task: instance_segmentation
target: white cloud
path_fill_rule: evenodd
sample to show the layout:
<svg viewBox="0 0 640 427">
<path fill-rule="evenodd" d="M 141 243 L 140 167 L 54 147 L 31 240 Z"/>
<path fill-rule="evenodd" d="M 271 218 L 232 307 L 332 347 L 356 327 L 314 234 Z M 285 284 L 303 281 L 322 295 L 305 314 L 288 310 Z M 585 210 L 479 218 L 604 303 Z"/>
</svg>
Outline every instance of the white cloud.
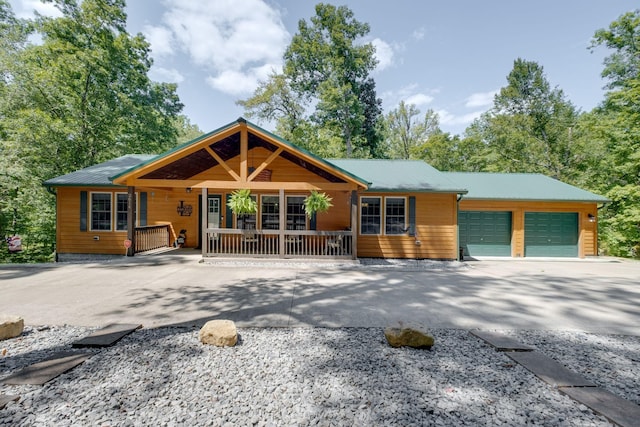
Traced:
<svg viewBox="0 0 640 427">
<path fill-rule="evenodd" d="M 56 18 L 62 16 L 62 13 L 51 3 L 44 3 L 39 0 L 21 0 L 17 2 L 13 2 L 13 10 L 17 17 L 25 19 L 32 18 L 35 11 L 44 16 Z"/>
<path fill-rule="evenodd" d="M 485 107 L 493 104 L 494 96 L 498 93 L 498 89 L 493 91 L 480 93 L 475 93 L 469 96 L 466 100 L 465 106 L 469 108 Z"/>
<path fill-rule="evenodd" d="M 376 67 L 376 71 L 381 71 L 387 68 L 393 64 L 394 56 L 394 50 L 391 45 L 384 41 L 378 38 L 371 41 L 372 45 L 376 48 L 375 56 L 378 61 L 378 63 Z"/>
<path fill-rule="evenodd" d="M 184 76 L 177 70 L 173 68 L 169 69 L 161 67 L 152 66 L 149 73 L 150 77 L 153 81 L 175 83 L 180 83 L 184 80 Z"/>
<path fill-rule="evenodd" d="M 193 2 L 186 2 L 182 0 L 169 0 L 163 21 L 171 32 L 177 48 L 187 53 L 195 64 L 209 70 L 213 75 L 206 80 L 214 88 L 234 95 L 251 92 L 257 85 L 258 79 L 266 76 L 265 68 L 272 69 L 281 67 L 282 56 L 290 37 L 281 19 L 280 13 L 262 0 L 244 0 L 240 2 L 233 0 L 213 0 Z"/>
<path fill-rule="evenodd" d="M 423 27 L 421 27 L 413 31 L 412 37 L 416 40 L 423 40 L 425 36 L 425 28 Z"/>
<path fill-rule="evenodd" d="M 273 69 L 273 64 L 266 64 L 266 65 L 249 69 L 243 71 L 225 70 L 221 72 L 216 76 L 211 76 L 207 77 L 206 82 L 213 88 L 222 92 L 236 96 L 253 92 L 257 86 L 257 82 L 261 80 L 266 80 L 269 74 Z"/>
<path fill-rule="evenodd" d="M 433 97 L 422 93 L 418 93 L 410 96 L 406 98 L 405 103 L 408 104 L 412 104 L 417 106 L 418 107 L 431 103 L 434 99 Z"/>
<path fill-rule="evenodd" d="M 465 125 L 470 124 L 474 120 L 482 115 L 483 111 L 477 111 L 462 115 L 457 115 L 453 114 L 446 110 L 438 110 L 437 113 L 439 117 L 441 124 L 450 126 L 455 125 Z"/>
<path fill-rule="evenodd" d="M 174 53 L 173 45 L 174 43 L 173 34 L 168 28 L 160 26 L 152 26 L 148 25 L 144 27 L 143 32 L 147 40 L 151 44 L 151 49 L 155 57 L 166 56 L 170 55 Z"/>
</svg>

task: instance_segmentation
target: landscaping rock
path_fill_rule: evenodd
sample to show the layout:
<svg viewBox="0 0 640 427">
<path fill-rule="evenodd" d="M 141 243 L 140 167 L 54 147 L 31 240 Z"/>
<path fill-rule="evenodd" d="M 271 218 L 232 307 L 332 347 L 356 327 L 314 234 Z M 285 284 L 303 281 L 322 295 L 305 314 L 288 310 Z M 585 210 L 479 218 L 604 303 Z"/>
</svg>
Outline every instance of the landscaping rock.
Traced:
<svg viewBox="0 0 640 427">
<path fill-rule="evenodd" d="M 0 315 L 0 340 L 3 340 L 20 336 L 22 334 L 24 327 L 24 321 L 22 317 L 10 315 Z"/>
<path fill-rule="evenodd" d="M 385 337 L 390 346 L 395 347 L 402 347 L 404 346 L 421 349 L 431 349 L 434 343 L 434 339 L 432 336 L 428 335 L 421 331 L 411 328 L 393 328 L 389 327 L 384 330 Z"/>
<path fill-rule="evenodd" d="M 237 330 L 234 322 L 229 320 L 213 320 L 208 322 L 199 330 L 199 340 L 204 344 L 214 345 L 219 347 L 230 346 L 235 346 L 238 340 Z"/>
</svg>

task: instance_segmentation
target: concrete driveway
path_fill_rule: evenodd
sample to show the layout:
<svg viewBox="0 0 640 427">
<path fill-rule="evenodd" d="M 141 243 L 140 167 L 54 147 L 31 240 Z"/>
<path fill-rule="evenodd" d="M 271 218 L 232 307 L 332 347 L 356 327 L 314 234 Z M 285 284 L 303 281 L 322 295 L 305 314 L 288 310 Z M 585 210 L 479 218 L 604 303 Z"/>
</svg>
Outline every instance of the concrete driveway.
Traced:
<svg viewBox="0 0 640 427">
<path fill-rule="evenodd" d="M 559 261 L 503 260 L 470 261 L 462 266 L 418 271 L 401 268 L 359 268 L 339 269 L 332 265 L 299 266 L 226 264 L 221 266 L 198 263 L 198 256 L 138 257 L 120 262 L 29 266 L 0 266 L 0 313 L 21 315 L 29 325 L 62 325 L 102 326 L 114 322 L 141 323 L 146 327 L 174 324 L 200 324 L 212 318 L 227 318 L 236 321 L 239 326 L 316 326 L 339 327 L 385 326 L 401 322 L 428 327 L 579 330 L 602 333 L 640 335 L 640 262 L 611 259 Z"/>
</svg>

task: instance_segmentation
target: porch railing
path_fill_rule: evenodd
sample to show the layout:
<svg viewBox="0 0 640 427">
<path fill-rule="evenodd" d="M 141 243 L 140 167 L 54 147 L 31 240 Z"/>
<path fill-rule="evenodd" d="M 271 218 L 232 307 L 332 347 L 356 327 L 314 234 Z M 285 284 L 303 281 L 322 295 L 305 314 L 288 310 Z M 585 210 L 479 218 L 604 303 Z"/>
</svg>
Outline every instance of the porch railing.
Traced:
<svg viewBox="0 0 640 427">
<path fill-rule="evenodd" d="M 149 226 L 135 227 L 135 253 L 138 253 L 170 246 L 170 238 L 169 225 L 153 225 Z"/>
<path fill-rule="evenodd" d="M 206 230 L 206 241 L 205 256 L 250 256 L 273 257 L 310 257 L 351 258 L 353 253 L 352 244 L 352 231 L 309 231 L 287 230 L 282 233 L 278 230 L 249 230 L 216 228 Z"/>
</svg>

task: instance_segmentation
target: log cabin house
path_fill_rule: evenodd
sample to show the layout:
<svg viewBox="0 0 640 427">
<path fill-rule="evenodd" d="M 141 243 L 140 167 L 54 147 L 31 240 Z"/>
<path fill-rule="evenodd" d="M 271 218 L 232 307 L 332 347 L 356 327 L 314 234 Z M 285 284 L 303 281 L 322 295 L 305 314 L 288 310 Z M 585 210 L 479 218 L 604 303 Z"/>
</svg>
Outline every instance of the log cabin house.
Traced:
<svg viewBox="0 0 640 427">
<path fill-rule="evenodd" d="M 369 257 L 455 260 L 463 255 L 584 257 L 597 255 L 597 207 L 608 199 L 541 175 L 529 174 L 449 173 L 441 172 L 421 161 L 389 160 L 325 160 L 241 118 L 236 121 L 160 155 L 127 155 L 46 181 L 44 185 L 55 190 L 57 198 L 57 252 L 59 261 L 88 254 L 132 255 L 178 244 L 200 249 L 204 257 L 329 257 L 346 258 Z M 258 208 L 254 215 L 235 215 L 226 204 L 231 192 L 249 188 Z M 315 214 L 309 219 L 304 210 L 304 199 L 313 189 L 331 196 L 333 205 L 328 212 Z"/>
</svg>

